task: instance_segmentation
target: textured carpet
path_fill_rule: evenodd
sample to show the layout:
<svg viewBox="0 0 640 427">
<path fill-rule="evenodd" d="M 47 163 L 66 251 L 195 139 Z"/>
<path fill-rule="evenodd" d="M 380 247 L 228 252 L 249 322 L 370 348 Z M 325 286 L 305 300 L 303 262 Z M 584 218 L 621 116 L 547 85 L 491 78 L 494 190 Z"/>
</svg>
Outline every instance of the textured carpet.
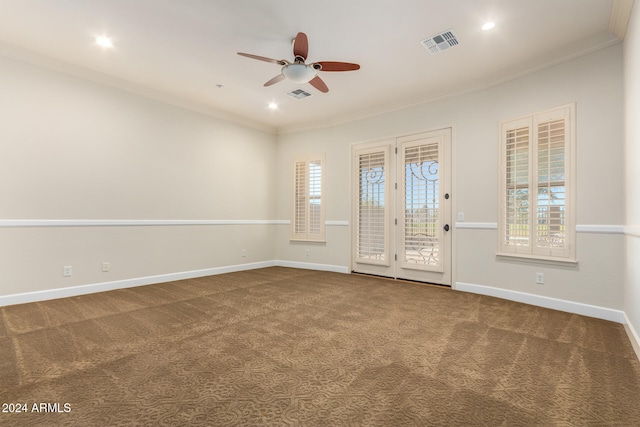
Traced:
<svg viewBox="0 0 640 427">
<path fill-rule="evenodd" d="M 84 426 L 143 425 L 200 425 L 219 426 L 258 425 L 336 426 L 469 425 L 507 426 L 594 425 L 640 425 L 640 366 L 621 324 L 451 290 L 369 277 L 275 267 L 2 308 L 0 327 L 0 403 L 13 413 L 0 412 L 0 425 L 80 425 Z M 18 403 L 26 412 L 15 413 Z"/>
</svg>

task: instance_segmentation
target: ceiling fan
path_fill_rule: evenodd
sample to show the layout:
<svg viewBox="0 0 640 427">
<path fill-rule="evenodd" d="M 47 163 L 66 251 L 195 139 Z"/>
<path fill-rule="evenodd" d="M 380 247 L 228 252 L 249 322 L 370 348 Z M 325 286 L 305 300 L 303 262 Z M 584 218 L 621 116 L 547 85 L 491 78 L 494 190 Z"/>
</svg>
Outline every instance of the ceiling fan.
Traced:
<svg viewBox="0 0 640 427">
<path fill-rule="evenodd" d="M 305 63 L 308 52 L 308 40 L 305 33 L 299 32 L 293 42 L 294 63 L 283 59 L 278 60 L 256 55 L 246 53 L 238 52 L 239 55 L 254 59 L 277 64 L 283 66 L 280 74 L 265 83 L 264 86 L 270 86 L 285 79 L 285 78 L 297 83 L 309 83 L 318 90 L 325 93 L 329 90 L 327 86 L 324 82 L 317 74 L 318 71 L 325 71 L 330 72 L 358 70 L 360 68 L 359 64 L 333 61 L 322 61 L 309 64 Z"/>
</svg>

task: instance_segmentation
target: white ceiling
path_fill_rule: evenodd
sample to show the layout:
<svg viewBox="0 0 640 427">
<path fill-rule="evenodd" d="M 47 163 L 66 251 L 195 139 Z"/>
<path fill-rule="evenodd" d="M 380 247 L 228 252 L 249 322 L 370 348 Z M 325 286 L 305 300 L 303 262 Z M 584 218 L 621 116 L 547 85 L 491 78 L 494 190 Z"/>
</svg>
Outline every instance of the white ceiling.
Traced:
<svg viewBox="0 0 640 427">
<path fill-rule="evenodd" d="M 495 83 L 522 73 L 620 42 L 625 30 L 616 32 L 614 23 L 621 20 L 617 0 L 207 0 L 0 0 L 0 54 L 16 57 L 230 119 L 281 132 L 347 120 Z M 361 64 L 359 71 L 319 74 L 331 90 L 325 95 L 307 84 L 299 85 L 286 80 L 268 88 L 262 84 L 281 72 L 278 65 L 237 56 L 238 51 L 292 61 L 291 41 L 300 30 L 309 36 L 309 61 L 343 61 Z M 435 55 L 430 54 L 419 41 L 449 28 L 454 31 L 461 44 Z M 102 49 L 93 42 L 97 35 L 107 35 L 113 39 L 114 49 Z M 300 87 L 313 95 L 300 101 L 285 94 Z M 494 30 L 483 32 L 480 25 L 489 20 L 497 22 Z M 268 102 L 278 102 L 277 111 L 267 109 Z"/>
</svg>

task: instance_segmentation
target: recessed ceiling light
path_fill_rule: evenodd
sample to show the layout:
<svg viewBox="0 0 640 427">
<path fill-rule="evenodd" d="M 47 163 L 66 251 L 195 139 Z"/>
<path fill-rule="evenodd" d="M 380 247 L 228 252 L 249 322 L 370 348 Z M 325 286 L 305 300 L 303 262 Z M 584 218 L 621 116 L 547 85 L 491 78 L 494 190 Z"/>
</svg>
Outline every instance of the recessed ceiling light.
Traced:
<svg viewBox="0 0 640 427">
<path fill-rule="evenodd" d="M 487 22 L 481 26 L 482 30 L 486 31 L 490 30 L 494 28 L 496 24 L 493 22 Z"/>
<path fill-rule="evenodd" d="M 269 103 L 268 108 L 272 110 L 274 110 L 278 109 L 278 104 L 274 102 L 270 102 L 272 103 Z"/>
<path fill-rule="evenodd" d="M 97 44 L 102 47 L 107 48 L 112 48 L 113 46 L 111 39 L 105 36 L 97 36 L 95 39 L 96 44 Z"/>
</svg>

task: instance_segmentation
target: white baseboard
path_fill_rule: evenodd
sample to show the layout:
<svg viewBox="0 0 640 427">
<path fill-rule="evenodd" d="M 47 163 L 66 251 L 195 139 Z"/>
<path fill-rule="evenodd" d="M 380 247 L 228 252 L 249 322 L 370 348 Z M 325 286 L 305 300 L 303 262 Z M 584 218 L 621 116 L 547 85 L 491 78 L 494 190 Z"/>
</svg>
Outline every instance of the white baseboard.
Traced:
<svg viewBox="0 0 640 427">
<path fill-rule="evenodd" d="M 624 322 L 625 329 L 629 338 L 633 348 L 639 360 L 640 360 L 640 337 L 625 313 L 624 312 L 625 324 Z"/>
<path fill-rule="evenodd" d="M 288 267 L 302 269 L 307 269 L 314 270 L 335 272 L 340 273 L 349 273 L 350 271 L 348 267 L 342 266 L 323 264 L 308 263 L 291 261 L 277 260 L 274 261 L 276 266 Z"/>
<path fill-rule="evenodd" d="M 625 314 L 623 311 L 565 300 L 498 288 L 480 285 L 458 282 L 454 285 L 456 290 L 496 297 L 509 300 L 533 305 L 592 317 L 611 321 L 623 324 L 626 324 Z"/>
<path fill-rule="evenodd" d="M 267 261 L 235 265 L 205 269 L 158 275 L 114 281 L 47 290 L 0 296 L 0 307 L 4 306 L 35 302 L 82 295 L 113 290 L 121 289 L 200 277 L 255 269 L 276 266 L 346 273 L 350 272 L 347 267 L 319 264 L 273 260 Z"/>
</svg>

